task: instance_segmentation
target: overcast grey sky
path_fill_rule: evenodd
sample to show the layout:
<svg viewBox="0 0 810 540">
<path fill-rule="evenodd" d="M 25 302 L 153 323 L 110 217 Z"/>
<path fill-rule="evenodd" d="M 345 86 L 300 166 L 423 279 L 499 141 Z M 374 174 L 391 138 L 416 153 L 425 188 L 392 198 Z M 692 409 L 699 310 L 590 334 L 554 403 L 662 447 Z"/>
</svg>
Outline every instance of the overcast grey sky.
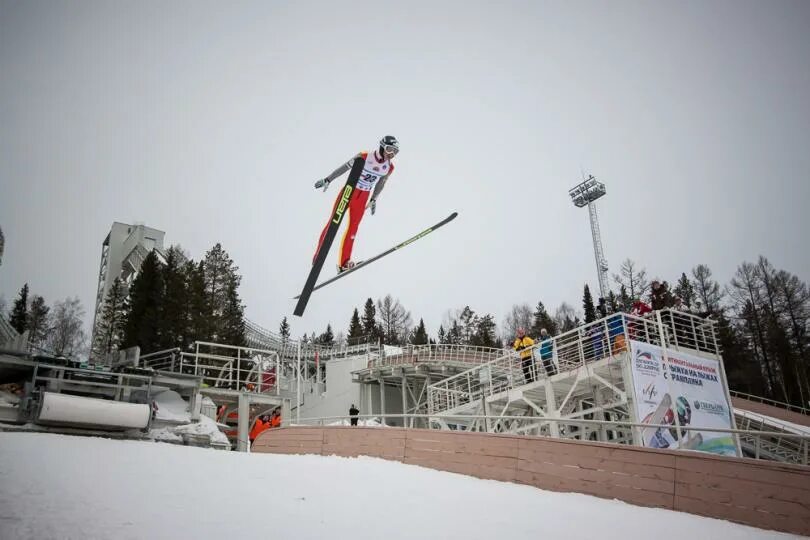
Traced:
<svg viewBox="0 0 810 540">
<path fill-rule="evenodd" d="M 460 217 L 445 229 L 312 296 L 305 318 L 292 321 L 295 336 L 332 324 L 344 331 L 353 306 L 392 292 L 434 335 L 445 311 L 468 304 L 501 320 L 513 303 L 580 304 L 583 282 L 597 288 L 587 211 L 573 207 L 566 192 L 586 171 L 608 185 L 599 207 L 605 252 L 612 271 L 628 256 L 647 268 L 650 275 L 673 280 L 699 262 L 708 264 L 724 284 L 740 262 L 764 253 L 777 266 L 810 279 L 806 207 L 810 199 L 810 2 L 267 2 L 37 2 L 0 0 L 0 224 L 7 238 L 0 289 L 9 304 L 25 281 L 48 301 L 78 294 L 90 312 L 93 306 L 101 245 L 113 221 L 140 222 L 165 231 L 167 243 L 180 244 L 195 258 L 220 241 L 242 270 L 241 294 L 250 319 L 276 330 L 283 315 L 290 317 L 336 191 L 316 192 L 311 185 L 359 150 L 372 148 L 384 133 L 398 136 L 402 149 L 375 216 L 365 215 L 355 247 L 355 259 L 366 258 L 457 210 Z M 337 256 L 335 249 L 323 272 L 331 276 Z"/>
</svg>

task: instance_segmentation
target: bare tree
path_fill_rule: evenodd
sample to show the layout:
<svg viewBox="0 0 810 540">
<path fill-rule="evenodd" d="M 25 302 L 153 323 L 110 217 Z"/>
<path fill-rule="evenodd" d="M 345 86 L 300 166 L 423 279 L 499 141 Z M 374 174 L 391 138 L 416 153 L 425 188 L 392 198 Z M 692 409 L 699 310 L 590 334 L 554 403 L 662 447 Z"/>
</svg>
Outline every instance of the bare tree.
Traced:
<svg viewBox="0 0 810 540">
<path fill-rule="evenodd" d="M 692 283 L 699 305 L 697 311 L 704 311 L 715 314 L 720 311 L 723 294 L 719 284 L 712 277 L 712 273 L 708 266 L 700 264 L 693 268 L 692 273 L 693 278 Z"/>
<path fill-rule="evenodd" d="M 565 302 L 563 302 L 556 310 L 553 318 L 560 332 L 567 332 L 577 327 L 580 321 L 577 313 L 574 308 Z"/>
<path fill-rule="evenodd" d="M 636 263 L 628 258 L 620 266 L 619 274 L 614 274 L 614 279 L 620 286 L 624 286 L 631 300 L 635 300 L 639 299 L 646 293 L 649 288 L 649 283 L 646 276 L 646 270 L 638 268 Z"/>
<path fill-rule="evenodd" d="M 391 344 L 401 344 L 405 342 L 412 325 L 410 312 L 405 309 L 400 303 L 398 299 L 394 299 L 389 293 L 383 299 L 379 299 L 376 304 L 377 317 L 379 321 L 379 326 L 384 335 L 385 342 Z"/>
<path fill-rule="evenodd" d="M 527 303 L 513 305 L 510 312 L 506 316 L 502 324 L 502 330 L 503 334 L 507 340 L 514 338 L 518 328 L 524 328 L 528 333 L 533 326 L 534 319 L 532 308 Z"/>
<path fill-rule="evenodd" d="M 51 312 L 51 326 L 47 341 L 49 350 L 54 354 L 60 356 L 74 356 L 82 352 L 85 346 L 85 334 L 82 322 L 85 312 L 78 297 L 73 297 L 55 303 Z"/>
</svg>

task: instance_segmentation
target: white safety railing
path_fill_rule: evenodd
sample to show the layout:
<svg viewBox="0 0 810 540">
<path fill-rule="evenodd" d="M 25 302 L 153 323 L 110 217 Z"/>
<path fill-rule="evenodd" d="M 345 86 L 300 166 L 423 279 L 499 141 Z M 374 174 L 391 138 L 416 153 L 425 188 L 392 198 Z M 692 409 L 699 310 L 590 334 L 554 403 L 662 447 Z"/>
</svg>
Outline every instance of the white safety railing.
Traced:
<svg viewBox="0 0 810 540">
<path fill-rule="evenodd" d="M 204 342 L 194 342 L 194 352 L 183 352 L 178 349 L 171 349 L 148 354 L 140 357 L 141 366 L 157 370 L 198 376 L 202 378 L 202 383 L 210 387 L 277 395 L 283 390 L 292 391 L 295 386 L 295 364 L 290 362 L 282 362 L 278 353 L 274 351 Z"/>
<path fill-rule="evenodd" d="M 731 390 L 728 391 L 732 397 L 736 397 L 750 401 L 760 403 L 810 416 L 810 408 L 807 408 L 768 398 Z"/>
<path fill-rule="evenodd" d="M 719 355 L 713 321 L 703 319 L 687 313 L 668 310 L 660 313 L 660 324 L 655 312 L 644 318 L 622 313 L 618 313 L 551 338 L 537 341 L 534 346 L 519 353 L 510 351 L 498 358 L 428 386 L 428 408 L 429 412 L 451 411 L 471 404 L 485 395 L 492 395 L 525 385 L 557 373 L 576 369 L 586 364 L 626 352 L 631 340 L 672 348 L 689 349 L 704 353 Z"/>
<path fill-rule="evenodd" d="M 429 345 L 409 345 L 398 348 L 401 349 L 394 353 L 388 353 L 381 357 L 369 360 L 367 367 L 371 369 L 386 366 L 407 365 L 428 362 L 455 363 L 465 365 L 478 365 L 486 363 L 503 356 L 505 349 L 478 346 L 445 344 L 431 344 Z"/>
</svg>

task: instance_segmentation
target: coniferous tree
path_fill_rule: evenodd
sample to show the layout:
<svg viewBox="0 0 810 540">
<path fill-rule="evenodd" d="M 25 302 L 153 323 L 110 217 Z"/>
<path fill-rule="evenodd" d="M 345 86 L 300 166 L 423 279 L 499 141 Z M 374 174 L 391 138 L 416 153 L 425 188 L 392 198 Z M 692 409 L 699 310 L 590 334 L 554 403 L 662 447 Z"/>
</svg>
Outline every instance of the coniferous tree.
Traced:
<svg viewBox="0 0 810 540">
<path fill-rule="evenodd" d="M 691 282 L 684 272 L 682 274 L 678 281 L 674 290 L 675 297 L 679 297 L 683 304 L 688 310 L 692 309 L 695 303 L 696 295 L 694 288 Z"/>
<path fill-rule="evenodd" d="M 445 331 L 443 325 L 440 325 L 440 327 L 438 331 L 437 339 L 439 344 L 442 344 L 447 343 L 447 336 Z"/>
<path fill-rule="evenodd" d="M 585 319 L 585 324 L 593 322 L 597 319 L 596 313 L 596 309 L 594 305 L 593 299 L 589 289 L 589 287 L 586 283 L 584 286 L 583 301 L 583 307 Z"/>
<path fill-rule="evenodd" d="M 472 345 L 486 347 L 498 347 L 496 331 L 496 326 L 493 315 L 488 314 L 474 318 L 475 330 L 470 343 Z"/>
<path fill-rule="evenodd" d="M 382 334 L 377 325 L 376 312 L 375 304 L 371 298 L 368 298 L 364 306 L 364 314 L 361 320 L 363 328 L 363 333 L 369 340 L 378 340 L 383 338 Z"/>
<path fill-rule="evenodd" d="M 463 343 L 463 330 L 456 317 L 451 317 L 446 335 L 446 343 L 449 344 L 458 345 Z"/>
<path fill-rule="evenodd" d="M 244 308 L 238 294 L 238 287 L 242 278 L 236 273 L 238 268 L 218 242 L 213 248 L 206 253 L 203 266 L 205 274 L 205 286 L 206 296 L 212 319 L 212 340 L 238 346 L 244 345 L 245 326 L 244 321 Z"/>
<path fill-rule="evenodd" d="M 281 337 L 284 342 L 288 341 L 290 337 L 290 326 L 286 316 L 284 316 L 280 324 L 279 329 L 279 333 Z"/>
<path fill-rule="evenodd" d="M 4 234 L 3 236 L 2 228 L 0 228 L 0 267 L 2 264 L 2 262 L 4 250 Z"/>
<path fill-rule="evenodd" d="M 196 341 L 212 341 L 212 330 L 210 310 L 206 298 L 204 262 L 196 263 L 190 261 L 183 267 L 186 279 L 186 287 L 188 295 L 187 304 L 189 312 L 188 319 L 189 326 L 187 336 L 183 339 L 187 346 Z"/>
<path fill-rule="evenodd" d="M 629 295 L 625 286 L 621 285 L 619 294 L 618 298 L 618 302 L 621 309 L 620 310 L 624 312 L 630 312 L 634 301 Z"/>
<path fill-rule="evenodd" d="M 550 335 L 553 336 L 557 334 L 557 326 L 554 320 L 548 313 L 542 302 L 538 300 L 538 303 L 533 314 L 533 322 L 531 326 L 531 336 L 540 336 L 541 329 L 545 328 Z M 505 335 L 511 337 L 510 333 Z"/>
<path fill-rule="evenodd" d="M 116 278 L 113 282 L 104 300 L 92 346 L 92 357 L 97 360 L 103 360 L 107 354 L 120 348 L 126 314 L 126 299 L 124 287 L 120 279 Z"/>
<path fill-rule="evenodd" d="M 330 324 L 328 324 L 326 330 L 318 338 L 318 343 L 325 347 L 330 347 L 334 346 L 334 334 Z"/>
<path fill-rule="evenodd" d="M 458 322 L 460 326 L 461 338 L 460 343 L 466 345 L 471 344 L 476 331 L 476 314 L 467 304 L 461 311 L 458 317 Z"/>
<path fill-rule="evenodd" d="M 41 347 L 47 336 L 49 325 L 49 313 L 50 309 L 46 304 L 43 297 L 35 294 L 32 298 L 31 305 L 28 315 L 27 328 L 29 332 L 29 348 L 33 350 Z"/>
<path fill-rule="evenodd" d="M 150 252 L 145 258 L 137 275 L 130 288 L 130 295 L 126 311 L 126 319 L 124 325 L 124 336 L 122 347 L 139 346 L 143 354 L 159 350 L 161 345 L 160 331 L 162 326 L 161 316 L 161 303 L 163 291 L 163 282 L 160 264 L 154 252 Z"/>
<path fill-rule="evenodd" d="M 28 298 L 29 288 L 27 282 L 21 289 L 18 296 L 13 305 L 9 318 L 10 325 L 20 334 L 24 333 L 27 328 L 28 318 Z"/>
<path fill-rule="evenodd" d="M 410 336 L 409 340 L 412 345 L 423 345 L 428 344 L 429 340 L 427 332 L 424 323 L 423 319 L 420 318 L 419 324 L 414 328 Z"/>
<path fill-rule="evenodd" d="M 166 349 L 177 347 L 185 348 L 188 344 L 186 339 L 190 315 L 188 285 L 184 266 L 186 259 L 179 247 L 173 246 L 166 251 L 166 262 L 161 268 L 164 290 L 160 304 L 160 318 L 162 322 L 160 349 Z"/>
<path fill-rule="evenodd" d="M 606 300 L 609 313 L 617 313 L 622 311 L 620 304 L 620 298 L 612 291 L 610 291 Z"/>
<path fill-rule="evenodd" d="M 347 343 L 350 345 L 355 345 L 359 344 L 364 336 L 364 332 L 359 315 L 358 309 L 355 307 L 351 318 L 347 338 Z"/>
</svg>

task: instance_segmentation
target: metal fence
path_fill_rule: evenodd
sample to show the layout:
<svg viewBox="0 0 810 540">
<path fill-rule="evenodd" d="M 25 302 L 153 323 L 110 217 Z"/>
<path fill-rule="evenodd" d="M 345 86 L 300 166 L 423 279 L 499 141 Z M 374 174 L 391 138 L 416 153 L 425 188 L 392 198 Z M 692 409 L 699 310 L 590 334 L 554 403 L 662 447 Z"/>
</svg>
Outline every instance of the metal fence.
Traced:
<svg viewBox="0 0 810 540">
<path fill-rule="evenodd" d="M 428 345 L 410 345 L 399 347 L 396 353 L 387 353 L 380 357 L 369 360 L 367 367 L 371 369 L 385 366 L 410 365 L 427 362 L 438 362 L 477 365 L 483 364 L 498 358 L 504 354 L 504 350 L 496 348 L 466 345 L 442 344 L 432 344 Z"/>
<path fill-rule="evenodd" d="M 558 373 L 573 370 L 592 362 L 611 357 L 628 350 L 630 340 L 713 355 L 720 354 L 713 321 L 679 311 L 665 310 L 642 318 L 620 312 L 556 336 L 536 342 L 534 346 L 519 353 L 510 351 L 497 358 L 428 386 L 428 408 L 430 412 L 451 411 L 471 403 L 486 395 L 494 395 Z"/>
</svg>

